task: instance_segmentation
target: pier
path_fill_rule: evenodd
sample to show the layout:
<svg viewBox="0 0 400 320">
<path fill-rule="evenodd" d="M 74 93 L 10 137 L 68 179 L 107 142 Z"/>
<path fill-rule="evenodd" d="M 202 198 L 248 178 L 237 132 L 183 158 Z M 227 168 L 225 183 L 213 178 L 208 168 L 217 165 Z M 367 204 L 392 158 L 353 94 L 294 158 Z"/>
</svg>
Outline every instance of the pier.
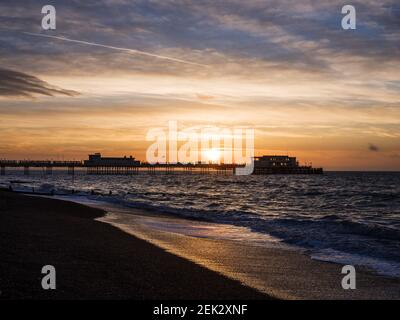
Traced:
<svg viewBox="0 0 400 320">
<path fill-rule="evenodd" d="M 233 175 L 237 168 L 244 168 L 243 164 L 190 163 L 186 164 L 180 163 L 163 163 L 151 164 L 144 162 L 140 162 L 131 156 L 118 158 L 114 157 L 110 158 L 104 157 L 97 153 L 90 156 L 88 160 L 80 161 L 18 160 L 0 160 L 0 174 L 5 176 L 7 168 L 23 168 L 24 175 L 30 175 L 30 168 L 40 168 L 45 175 L 52 175 L 54 169 L 66 169 L 69 175 L 75 175 L 77 169 L 83 168 L 88 175 L 135 175 L 141 173 L 145 173 L 154 174 L 158 173 L 171 174 L 177 173 L 192 174 L 210 174 Z M 310 166 L 300 166 L 295 157 L 273 155 L 273 156 L 254 157 L 254 169 L 253 174 L 261 175 L 274 174 L 322 174 L 324 169 Z"/>
<path fill-rule="evenodd" d="M 157 173 L 172 174 L 178 173 L 189 174 L 218 174 L 225 175 L 234 174 L 235 167 L 243 167 L 242 165 L 226 164 L 183 164 L 179 163 L 175 164 L 152 164 L 139 162 L 130 164 L 126 163 L 111 162 L 105 163 L 100 162 L 96 163 L 92 163 L 87 161 L 35 161 L 17 160 L 13 161 L 7 160 L 0 160 L 0 174 L 5 176 L 7 169 L 16 168 L 22 168 L 25 176 L 30 174 L 31 169 L 41 169 L 45 175 L 52 175 L 55 169 L 65 169 L 69 175 L 74 175 L 78 169 L 86 170 L 86 174 L 91 175 L 134 175 L 142 173 L 157 174 Z"/>
<path fill-rule="evenodd" d="M 30 169 L 33 168 L 40 168 L 47 174 L 53 174 L 53 168 L 64 168 L 68 170 L 68 173 L 73 174 L 76 167 L 83 167 L 83 163 L 80 161 L 44 161 L 40 160 L 36 161 L 32 160 L 0 160 L 0 174 L 5 176 L 6 172 L 6 168 L 23 168 L 25 175 L 29 175 Z"/>
</svg>

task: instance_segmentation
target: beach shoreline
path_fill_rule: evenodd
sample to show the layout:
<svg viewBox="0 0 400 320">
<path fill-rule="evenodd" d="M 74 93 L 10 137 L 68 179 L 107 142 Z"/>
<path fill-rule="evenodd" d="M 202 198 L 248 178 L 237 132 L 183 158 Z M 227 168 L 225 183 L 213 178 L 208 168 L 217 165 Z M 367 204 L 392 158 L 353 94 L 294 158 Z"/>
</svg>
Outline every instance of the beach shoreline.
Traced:
<svg viewBox="0 0 400 320">
<path fill-rule="evenodd" d="M 99 228 L 98 223 L 102 225 L 99 235 L 106 246 L 112 246 L 108 233 L 116 233 L 117 240 L 129 238 L 128 246 L 134 248 L 141 247 L 140 256 L 136 255 L 134 260 L 128 260 L 120 254 L 110 258 L 109 251 L 92 254 L 87 260 L 81 259 L 75 267 L 78 268 L 81 262 L 86 268 L 104 272 L 104 264 L 123 264 L 123 270 L 115 269 L 113 288 L 106 296 L 91 291 L 84 297 L 80 294 L 68 297 L 74 299 L 78 298 L 87 299 L 99 298 L 164 299 L 266 299 L 273 298 L 294 300 L 299 299 L 400 299 L 400 279 L 381 276 L 357 266 L 357 290 L 343 290 L 340 283 L 343 277 L 341 264 L 313 260 L 310 256 L 299 250 L 289 250 L 274 246 L 253 246 L 237 241 L 192 235 L 151 227 L 160 222 L 169 225 L 177 224 L 181 230 L 186 229 L 188 220 L 166 215 L 157 215 L 137 209 L 126 209 L 118 212 L 118 207 L 99 203 L 95 205 L 74 203 L 72 199 L 26 196 L 8 192 L 0 192 L 0 196 L 12 199 L 22 205 L 26 202 L 31 203 L 30 211 L 43 211 L 38 217 L 47 221 L 50 216 L 41 206 L 56 206 L 67 219 L 70 229 L 74 223 L 81 224 L 84 220 L 87 228 Z M 131 264 L 142 263 L 142 256 L 153 272 L 148 274 L 152 288 L 150 297 L 146 288 L 144 294 L 132 293 L 127 284 L 120 293 L 118 283 L 130 281 L 132 286 L 144 287 L 142 281 L 131 276 L 126 279 L 129 268 L 138 268 Z M 205 278 L 199 281 L 204 288 L 199 288 L 199 293 L 187 288 L 187 282 L 182 282 L 178 290 L 166 288 L 176 281 L 180 282 L 182 278 L 169 268 L 163 268 L 172 262 L 184 270 L 185 276 L 190 278 L 194 271 L 200 279 L 206 274 Z M 207 292 L 209 273 L 218 278 L 218 287 L 222 294 L 218 294 L 212 287 Z M 205 222 L 191 221 L 200 230 L 208 227 Z M 80 241 L 75 254 L 88 249 Z M 122 251 L 124 255 L 130 252 L 126 244 Z M 47 225 L 39 231 L 40 236 L 46 236 L 41 233 L 48 229 Z M 152 259 L 146 259 L 147 250 L 151 251 Z M 154 286 L 159 280 L 162 272 L 162 282 Z M 226 232 L 223 227 L 216 232 Z M 99 245 L 94 243 L 93 251 Z M 13 207 L 8 204 L 8 212 Z M 210 224 L 214 227 L 218 228 L 218 224 Z M 66 256 L 60 260 L 65 262 Z M 98 278 L 91 283 L 97 283 Z M 68 234 L 68 238 L 74 235 Z"/>
<path fill-rule="evenodd" d="M 22 195 L 0 190 L 0 283 L 1 299 L 131 299 L 138 300 L 181 299 L 185 300 L 202 299 L 269 299 L 270 297 L 244 285 L 175 255 L 106 224 L 95 220 L 104 215 L 103 211 L 67 201 Z M 41 286 L 41 270 L 44 265 L 52 265 L 56 268 L 57 290 L 43 290 Z"/>
</svg>

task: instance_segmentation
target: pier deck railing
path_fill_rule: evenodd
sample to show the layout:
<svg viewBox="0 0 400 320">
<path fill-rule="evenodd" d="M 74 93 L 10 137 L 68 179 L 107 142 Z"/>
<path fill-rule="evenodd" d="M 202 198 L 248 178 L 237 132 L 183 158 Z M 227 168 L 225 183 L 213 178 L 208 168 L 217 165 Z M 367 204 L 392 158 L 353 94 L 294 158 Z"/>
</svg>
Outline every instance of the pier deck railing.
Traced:
<svg viewBox="0 0 400 320">
<path fill-rule="evenodd" d="M 87 174 L 111 175 L 116 174 L 124 174 L 128 175 L 143 172 L 155 173 L 160 172 L 172 173 L 177 172 L 198 173 L 213 173 L 213 172 L 226 174 L 229 173 L 233 173 L 236 168 L 243 167 L 243 165 L 233 164 L 211 164 L 199 163 L 195 164 L 191 163 L 186 164 L 180 163 L 158 163 L 154 164 L 146 163 L 139 163 L 133 164 L 105 162 L 106 163 L 89 163 L 82 161 L 63 161 L 41 160 L 0 160 L 1 175 L 5 175 L 6 168 L 24 168 L 24 173 L 29 175 L 29 168 L 43 168 L 47 174 L 51 174 L 54 168 L 68 168 L 68 174 L 74 174 L 76 168 L 86 168 Z"/>
<path fill-rule="evenodd" d="M 24 173 L 28 176 L 30 168 L 42 168 L 46 174 L 52 174 L 54 168 L 63 168 L 68 169 L 68 174 L 75 174 L 75 168 L 85 168 L 87 174 L 100 175 L 126 175 L 137 174 L 141 172 L 158 173 L 172 173 L 176 172 L 185 173 L 201 173 L 234 174 L 236 169 L 245 166 L 238 164 L 221 164 L 191 163 L 187 164 L 179 163 L 158 163 L 154 164 L 146 163 L 129 164 L 121 163 L 112 163 L 92 164 L 81 161 L 63 161 L 41 160 L 0 160 L 0 174 L 5 176 L 6 168 L 24 168 Z M 323 174 L 323 168 L 314 168 L 309 166 L 287 167 L 265 167 L 256 165 L 253 173 L 262 175 L 271 174 Z"/>
</svg>

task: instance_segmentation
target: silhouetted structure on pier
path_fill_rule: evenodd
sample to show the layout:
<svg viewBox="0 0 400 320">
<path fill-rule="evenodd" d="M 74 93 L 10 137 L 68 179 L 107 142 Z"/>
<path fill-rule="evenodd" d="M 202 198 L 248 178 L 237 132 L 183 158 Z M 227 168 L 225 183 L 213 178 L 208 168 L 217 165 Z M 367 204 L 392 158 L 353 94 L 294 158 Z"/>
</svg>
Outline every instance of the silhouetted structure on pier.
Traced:
<svg viewBox="0 0 400 320">
<path fill-rule="evenodd" d="M 311 166 L 300 166 L 298 161 L 297 161 L 296 157 L 292 157 L 281 155 L 267 155 L 263 156 L 254 158 L 254 170 L 253 174 L 323 174 L 323 168 L 314 168 Z"/>
<path fill-rule="evenodd" d="M 100 153 L 94 153 L 96 154 L 89 155 L 89 160 L 85 160 L 84 162 L 84 166 L 136 166 L 140 165 L 140 161 L 134 160 L 136 159 L 131 156 L 127 157 L 126 156 L 122 157 L 102 157 Z"/>
<path fill-rule="evenodd" d="M 140 165 L 140 161 L 135 160 L 132 156 L 128 157 L 102 157 L 100 153 L 96 153 L 89 156 L 89 160 L 85 160 L 83 166 L 87 168 L 87 174 L 104 174 L 108 175 L 115 174 L 133 174 L 137 172 Z"/>
</svg>

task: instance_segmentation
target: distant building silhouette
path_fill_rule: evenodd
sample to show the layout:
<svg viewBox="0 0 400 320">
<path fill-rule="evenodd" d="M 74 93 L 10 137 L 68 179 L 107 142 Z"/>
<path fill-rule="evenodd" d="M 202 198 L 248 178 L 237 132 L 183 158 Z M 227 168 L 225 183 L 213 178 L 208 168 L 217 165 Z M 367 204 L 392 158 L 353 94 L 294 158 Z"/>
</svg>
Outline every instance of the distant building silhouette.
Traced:
<svg viewBox="0 0 400 320">
<path fill-rule="evenodd" d="M 281 167 L 286 168 L 295 168 L 299 166 L 299 164 L 295 157 L 284 156 L 280 155 L 265 155 L 263 156 L 254 158 L 255 162 L 254 162 L 256 167 L 277 168 Z"/>
<path fill-rule="evenodd" d="M 96 154 L 89 155 L 89 160 L 85 160 L 84 163 L 85 166 L 136 166 L 140 165 L 140 161 L 136 160 L 132 156 L 126 157 L 128 156 L 120 157 L 102 157 L 100 153 L 94 153 Z"/>
<path fill-rule="evenodd" d="M 309 165 L 304 166 L 300 166 L 298 161 L 297 161 L 296 157 L 291 157 L 284 155 L 266 155 L 254 158 L 254 174 L 323 174 L 323 168 L 314 168 Z"/>
</svg>

